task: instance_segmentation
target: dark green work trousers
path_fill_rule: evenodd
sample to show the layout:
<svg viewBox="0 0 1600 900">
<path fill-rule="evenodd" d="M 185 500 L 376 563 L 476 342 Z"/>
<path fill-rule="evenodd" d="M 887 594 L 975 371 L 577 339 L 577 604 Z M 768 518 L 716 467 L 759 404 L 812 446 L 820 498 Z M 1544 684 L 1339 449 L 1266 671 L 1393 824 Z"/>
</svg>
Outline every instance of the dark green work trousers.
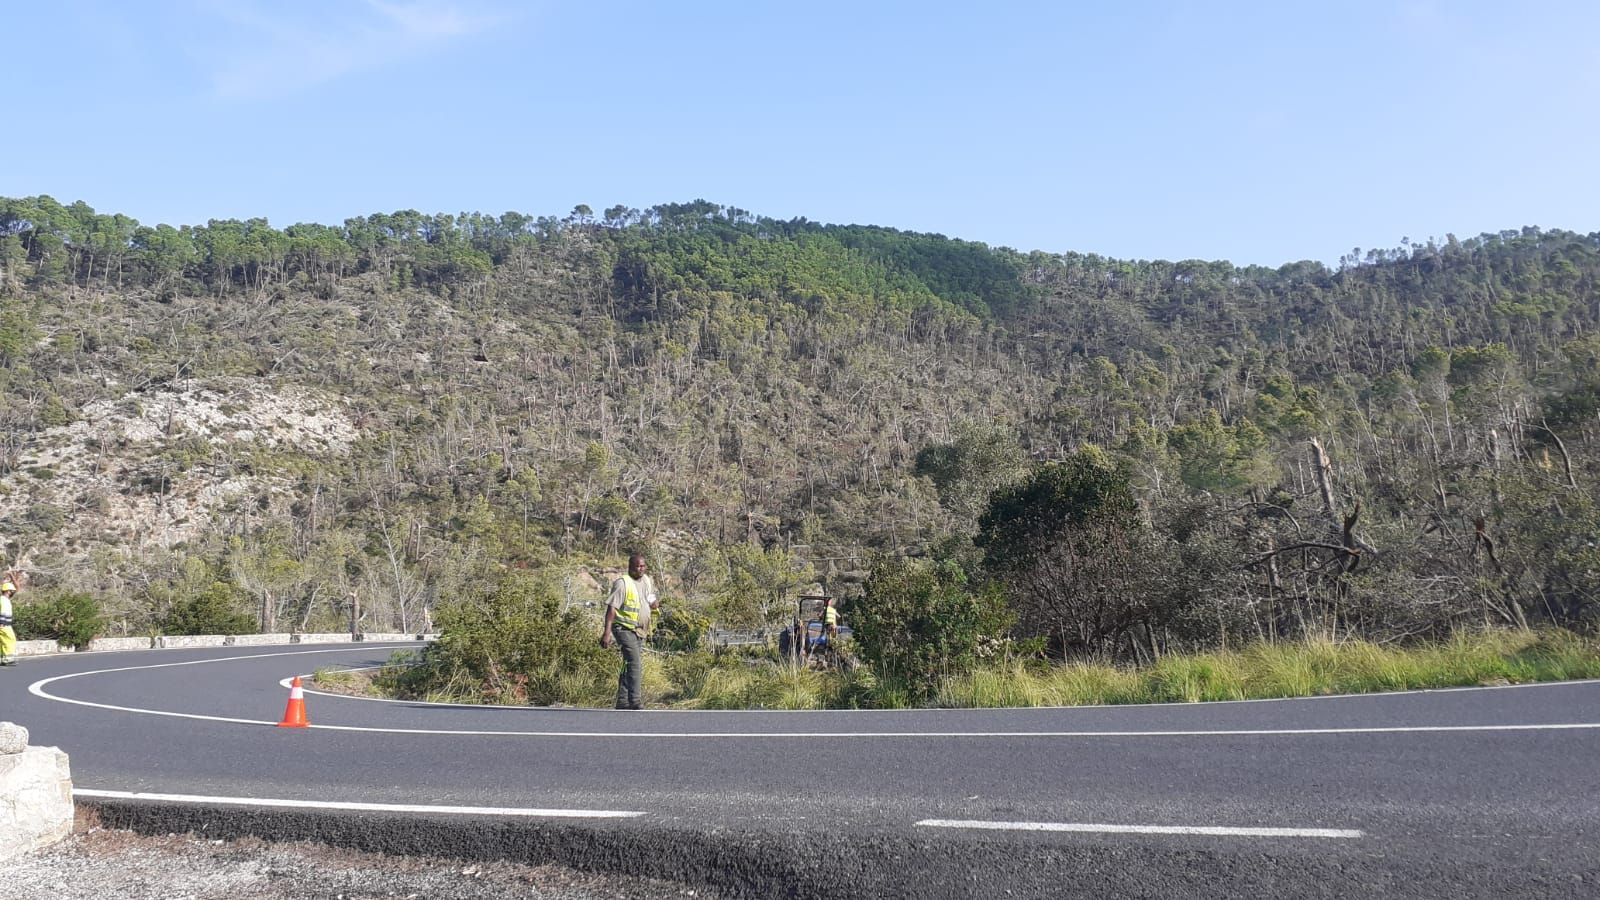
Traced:
<svg viewBox="0 0 1600 900">
<path fill-rule="evenodd" d="M 624 667 L 619 677 L 616 704 L 616 709 L 641 709 L 643 703 L 642 680 L 643 676 L 642 643 L 641 639 L 633 629 L 618 623 L 612 625 L 612 635 L 622 654 Z"/>
</svg>

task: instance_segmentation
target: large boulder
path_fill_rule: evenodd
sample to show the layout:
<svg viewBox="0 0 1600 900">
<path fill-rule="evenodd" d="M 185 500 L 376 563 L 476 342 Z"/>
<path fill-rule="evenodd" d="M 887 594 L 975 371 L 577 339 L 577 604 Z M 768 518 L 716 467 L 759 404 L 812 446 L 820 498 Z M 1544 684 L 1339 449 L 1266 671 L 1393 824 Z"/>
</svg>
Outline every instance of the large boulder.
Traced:
<svg viewBox="0 0 1600 900">
<path fill-rule="evenodd" d="M 0 861 L 55 843 L 71 833 L 73 818 L 72 787 L 68 756 L 55 747 L 27 747 L 27 729 L 12 723 L 0 722 L 0 837 Z"/>
<path fill-rule="evenodd" d="M 29 736 L 28 730 L 23 726 L 9 722 L 0 722 L 0 756 L 18 754 L 27 748 Z"/>
</svg>

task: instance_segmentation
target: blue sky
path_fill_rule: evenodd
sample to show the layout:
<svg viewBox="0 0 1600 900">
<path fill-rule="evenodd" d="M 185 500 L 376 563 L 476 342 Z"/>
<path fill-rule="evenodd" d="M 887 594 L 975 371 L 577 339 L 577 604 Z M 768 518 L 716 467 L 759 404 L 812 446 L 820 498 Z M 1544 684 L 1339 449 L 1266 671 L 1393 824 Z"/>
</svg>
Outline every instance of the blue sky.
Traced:
<svg viewBox="0 0 1600 900">
<path fill-rule="evenodd" d="M 277 226 L 403 209 L 564 214 L 577 204 L 641 206 L 702 198 L 776 217 L 879 224 L 1031 249 L 1142 258 L 1221 258 L 1268 265 L 1415 240 L 1531 225 L 1600 231 L 1600 3 L 1431 2 L 1091 3 L 653 2 L 540 3 L 505 0 L 178 0 L 166 3 L 0 0 L 9 74 L 0 155 L 0 196 L 47 194 L 158 223 L 263 215 Z"/>
</svg>

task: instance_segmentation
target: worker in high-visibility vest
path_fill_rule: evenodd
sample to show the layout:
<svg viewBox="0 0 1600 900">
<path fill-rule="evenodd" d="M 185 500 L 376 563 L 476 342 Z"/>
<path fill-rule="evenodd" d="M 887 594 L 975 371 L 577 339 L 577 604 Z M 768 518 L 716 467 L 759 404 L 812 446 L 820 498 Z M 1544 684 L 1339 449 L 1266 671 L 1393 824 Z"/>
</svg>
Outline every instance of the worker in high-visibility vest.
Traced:
<svg viewBox="0 0 1600 900">
<path fill-rule="evenodd" d="M 822 620 L 822 635 L 824 643 L 831 647 L 837 637 L 838 625 L 838 613 L 834 605 L 834 601 L 831 597 L 825 599 Z"/>
<path fill-rule="evenodd" d="M 642 679 L 643 675 L 642 645 L 649 628 L 651 614 L 659 608 L 659 600 L 642 555 L 635 553 L 630 556 L 627 574 L 613 582 L 607 605 L 600 646 L 609 649 L 614 640 L 620 648 L 624 663 L 619 679 L 616 701 L 616 709 L 643 709 Z"/>
<path fill-rule="evenodd" d="M 14 665 L 17 640 L 13 626 L 14 616 L 12 597 L 17 591 L 17 585 L 9 576 L 0 585 L 0 666 Z"/>
</svg>

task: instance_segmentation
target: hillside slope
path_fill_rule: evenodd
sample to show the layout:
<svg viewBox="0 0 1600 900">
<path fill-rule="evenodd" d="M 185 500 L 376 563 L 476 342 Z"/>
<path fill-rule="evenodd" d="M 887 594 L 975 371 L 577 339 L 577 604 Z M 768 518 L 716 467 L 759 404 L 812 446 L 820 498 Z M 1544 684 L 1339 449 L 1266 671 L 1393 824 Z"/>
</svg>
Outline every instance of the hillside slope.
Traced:
<svg viewBox="0 0 1600 900">
<path fill-rule="evenodd" d="M 883 228 L 775 221 L 703 202 L 563 217 L 393 214 L 277 231 L 261 220 L 157 228 L 44 198 L 0 200 L 0 491 L 7 551 L 47 590 L 84 589 L 105 598 L 120 628 L 139 629 L 184 595 L 222 583 L 243 607 L 309 624 L 340 622 L 339 599 L 358 592 L 373 624 L 395 625 L 505 564 L 565 572 L 643 545 L 679 591 L 732 620 L 751 615 L 735 596 L 751 577 L 779 591 L 814 577 L 836 586 L 872 551 L 965 553 L 988 490 L 1014 472 L 1005 448 L 1038 463 L 1091 443 L 1110 449 L 1134 474 L 1145 514 L 1200 580 L 1181 590 L 1247 603 L 1269 575 L 1237 572 L 1288 524 L 1250 510 L 1315 502 L 1306 440 L 1319 437 L 1334 463 L 1339 505 L 1362 501 L 1366 537 L 1387 554 L 1383 590 L 1451 609 L 1440 621 L 1551 610 L 1556 619 L 1582 615 L 1599 592 L 1580 534 L 1593 523 L 1600 402 L 1600 236 L 1532 229 L 1347 256 L 1338 270 L 1303 262 L 1276 269 L 1022 252 Z M 1496 568 L 1485 568 L 1476 534 L 1501 538 Z"/>
</svg>

